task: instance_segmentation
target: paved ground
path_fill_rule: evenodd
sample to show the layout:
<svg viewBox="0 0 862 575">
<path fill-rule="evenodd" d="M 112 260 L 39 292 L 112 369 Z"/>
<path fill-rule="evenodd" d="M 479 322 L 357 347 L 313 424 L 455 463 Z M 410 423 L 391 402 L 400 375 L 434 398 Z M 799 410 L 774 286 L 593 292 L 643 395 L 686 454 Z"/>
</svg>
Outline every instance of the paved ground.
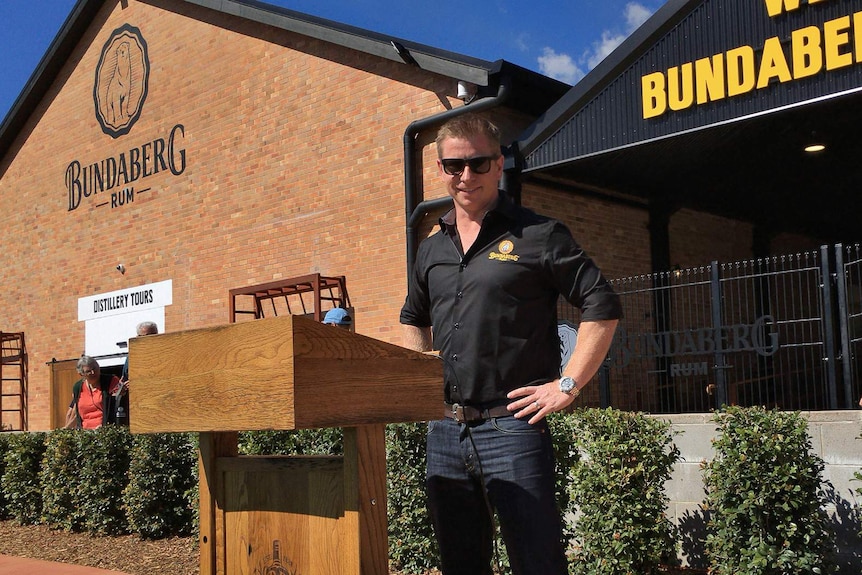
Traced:
<svg viewBox="0 0 862 575">
<path fill-rule="evenodd" d="M 37 560 L 4 555 L 0 555 L 0 575 L 127 575 L 121 572 L 70 564 Z"/>
</svg>

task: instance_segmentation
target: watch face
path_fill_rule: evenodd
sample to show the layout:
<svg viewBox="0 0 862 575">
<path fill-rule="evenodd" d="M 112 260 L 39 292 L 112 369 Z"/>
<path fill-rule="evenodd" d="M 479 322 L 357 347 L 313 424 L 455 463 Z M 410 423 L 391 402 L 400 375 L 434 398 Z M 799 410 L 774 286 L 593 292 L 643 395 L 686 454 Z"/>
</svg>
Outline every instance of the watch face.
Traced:
<svg viewBox="0 0 862 575">
<path fill-rule="evenodd" d="M 575 381 L 570 377 L 564 377 L 560 379 L 560 388 L 563 392 L 568 394 L 574 389 L 575 385 Z"/>
</svg>

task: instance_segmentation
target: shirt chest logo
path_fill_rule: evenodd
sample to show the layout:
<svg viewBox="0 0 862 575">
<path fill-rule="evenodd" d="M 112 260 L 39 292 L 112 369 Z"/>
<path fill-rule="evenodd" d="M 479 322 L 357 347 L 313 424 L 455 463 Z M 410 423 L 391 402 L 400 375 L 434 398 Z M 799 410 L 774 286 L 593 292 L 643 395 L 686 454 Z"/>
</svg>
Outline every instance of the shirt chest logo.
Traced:
<svg viewBox="0 0 862 575">
<path fill-rule="evenodd" d="M 506 261 L 513 261 L 517 262 L 521 256 L 512 253 L 514 246 L 513 242 L 509 240 L 503 240 L 498 245 L 499 252 L 491 251 L 489 255 L 489 260 Z"/>
</svg>

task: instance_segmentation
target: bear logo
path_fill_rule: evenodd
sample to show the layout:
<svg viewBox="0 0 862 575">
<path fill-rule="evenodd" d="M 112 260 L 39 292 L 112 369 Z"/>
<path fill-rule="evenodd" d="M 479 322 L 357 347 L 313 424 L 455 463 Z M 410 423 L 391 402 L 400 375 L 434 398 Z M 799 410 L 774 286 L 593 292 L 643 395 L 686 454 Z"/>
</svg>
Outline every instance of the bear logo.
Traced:
<svg viewBox="0 0 862 575">
<path fill-rule="evenodd" d="M 149 72 L 150 68 L 145 40 L 137 28 L 125 24 L 113 32 L 109 40 L 104 44 L 96 72 L 94 90 L 94 99 L 96 116 L 104 132 L 114 138 L 127 134 L 139 117 L 147 94 Z"/>
<path fill-rule="evenodd" d="M 129 58 L 129 43 L 125 41 L 119 44 L 116 49 L 116 61 L 114 69 L 108 84 L 105 100 L 107 107 L 108 120 L 113 125 L 121 124 L 130 117 L 129 110 L 131 91 L 131 66 Z"/>
</svg>

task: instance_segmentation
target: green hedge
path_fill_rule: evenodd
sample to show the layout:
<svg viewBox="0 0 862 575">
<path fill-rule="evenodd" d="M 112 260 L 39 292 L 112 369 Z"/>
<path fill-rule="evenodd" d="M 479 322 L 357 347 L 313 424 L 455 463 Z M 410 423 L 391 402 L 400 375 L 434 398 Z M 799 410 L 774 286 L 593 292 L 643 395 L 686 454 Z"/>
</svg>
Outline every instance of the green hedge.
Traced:
<svg viewBox="0 0 862 575">
<path fill-rule="evenodd" d="M 390 563 L 393 568 L 410 573 L 422 573 L 437 565 L 438 548 L 427 510 L 425 490 L 425 465 L 427 424 L 421 423 L 407 423 L 387 426 L 386 436 L 387 452 L 387 506 Z"/>
<path fill-rule="evenodd" d="M 78 504 L 94 490 L 84 484 L 80 467 L 87 459 L 82 445 L 89 435 L 74 430 L 57 430 L 46 437 L 46 447 L 39 476 L 42 487 L 42 506 L 41 521 L 52 528 L 70 531 L 85 531 L 86 510 L 84 505 Z"/>
<path fill-rule="evenodd" d="M 710 517 L 705 547 L 710 561 L 710 572 L 716 575 L 759 575 L 824 574 L 833 570 L 828 558 L 834 545 L 824 507 L 827 500 L 823 487 L 824 462 L 813 453 L 805 419 L 799 413 L 783 412 L 755 407 L 749 408 L 731 407 L 716 416 L 719 435 L 714 441 L 715 457 L 705 465 L 704 482 L 707 494 L 704 506 Z"/>
<path fill-rule="evenodd" d="M 0 433 L 0 515 L 24 523 L 42 523 L 57 529 L 82 530 L 96 534 L 135 533 L 146 539 L 197 533 L 197 434 L 130 435 L 126 428 L 109 426 L 93 432 L 60 430 L 49 433 Z M 830 542 L 822 509 L 821 481 L 822 463 L 811 454 L 805 423 L 798 415 L 751 408 L 731 408 L 715 417 L 720 429 L 714 461 L 703 466 L 708 493 L 704 506 L 710 520 L 705 542 L 715 575 L 827 573 L 830 567 L 824 556 Z M 549 417 L 557 458 L 557 497 L 565 520 L 572 574 L 597 575 L 657 572 L 659 563 L 674 563 L 679 535 L 664 513 L 668 501 L 663 488 L 679 455 L 668 424 L 662 420 L 615 410 L 586 409 Z M 386 427 L 390 567 L 405 573 L 425 573 L 438 565 L 436 541 L 427 515 L 424 484 L 426 424 L 394 424 Z M 341 429 L 311 431 L 247 432 L 238 435 L 241 454 L 341 454 Z M 507 565 L 503 544 L 500 565 Z"/>
<path fill-rule="evenodd" d="M 855 515 L 857 522 L 860 526 L 859 536 L 862 537 L 862 516 L 862 504 L 857 504 L 854 510 Z M 860 487 L 854 490 L 858 498 L 857 501 L 862 501 L 862 487 Z M 862 482 L 862 472 L 856 471 L 854 474 L 854 480 Z M 858 438 L 862 440 L 862 437 Z"/>
<path fill-rule="evenodd" d="M 3 483 L 2 479 L 6 469 L 5 455 L 9 450 L 8 446 L 10 438 L 14 435 L 7 433 L 0 433 L 0 486 L 1 488 Z M 0 488 L 0 519 L 9 519 L 10 515 L 7 504 L 7 494 L 5 489 Z"/>
<path fill-rule="evenodd" d="M 0 498 L 5 502 L 4 517 L 15 519 L 20 524 L 44 524 L 56 529 L 87 532 L 96 535 L 138 534 L 145 539 L 190 534 L 196 530 L 197 510 L 197 473 L 196 434 L 131 435 L 125 427 L 106 426 L 93 431 L 59 430 L 48 433 L 17 433 L 0 435 L 4 469 L 0 481 Z"/>
<path fill-rule="evenodd" d="M 575 541 L 579 544 L 574 548 L 572 568 L 575 574 L 618 575 L 656 573 L 661 565 L 676 563 L 678 540 L 677 529 L 664 513 L 669 501 L 664 489 L 665 482 L 671 477 L 674 465 L 679 459 L 679 451 L 674 444 L 669 422 L 611 409 L 593 409 L 577 412 L 573 420 L 575 445 L 581 457 L 574 457 L 569 483 L 570 501 L 577 503 L 578 518 L 575 530 Z"/>
<path fill-rule="evenodd" d="M 123 505 L 123 491 L 128 482 L 128 475 L 132 437 L 127 428 L 122 426 L 109 425 L 99 428 L 93 432 L 80 434 L 82 455 L 80 467 L 82 496 L 79 501 L 84 513 L 84 526 L 88 532 L 97 535 L 115 535 L 129 533 L 129 528 Z"/>
<path fill-rule="evenodd" d="M 127 484 L 123 491 L 123 503 L 130 530 L 145 538 L 154 539 L 172 536 L 188 536 L 197 532 L 198 522 L 198 487 L 197 436 L 189 434 L 150 434 L 134 436 Z"/>
<path fill-rule="evenodd" d="M 857 523 L 860 527 L 859 536 L 862 537 L 862 485 L 854 490 L 857 497 L 857 502 L 853 510 L 853 515 Z M 854 474 L 854 480 L 857 481 L 862 482 L 862 471 L 856 471 Z M 855 439 L 862 440 L 862 434 Z"/>
<path fill-rule="evenodd" d="M 42 507 L 42 486 L 39 477 L 43 455 L 46 449 L 45 439 L 47 434 L 38 432 L 35 433 L 14 434 L 9 438 L 6 451 L 3 455 L 5 467 L 2 479 L 2 485 L 6 503 L 7 514 L 23 525 L 39 524 Z"/>
<path fill-rule="evenodd" d="M 247 455 L 341 455 L 343 451 L 343 432 L 341 428 L 328 428 L 309 430 L 240 432 L 238 438 L 238 445 L 239 453 Z"/>
</svg>

